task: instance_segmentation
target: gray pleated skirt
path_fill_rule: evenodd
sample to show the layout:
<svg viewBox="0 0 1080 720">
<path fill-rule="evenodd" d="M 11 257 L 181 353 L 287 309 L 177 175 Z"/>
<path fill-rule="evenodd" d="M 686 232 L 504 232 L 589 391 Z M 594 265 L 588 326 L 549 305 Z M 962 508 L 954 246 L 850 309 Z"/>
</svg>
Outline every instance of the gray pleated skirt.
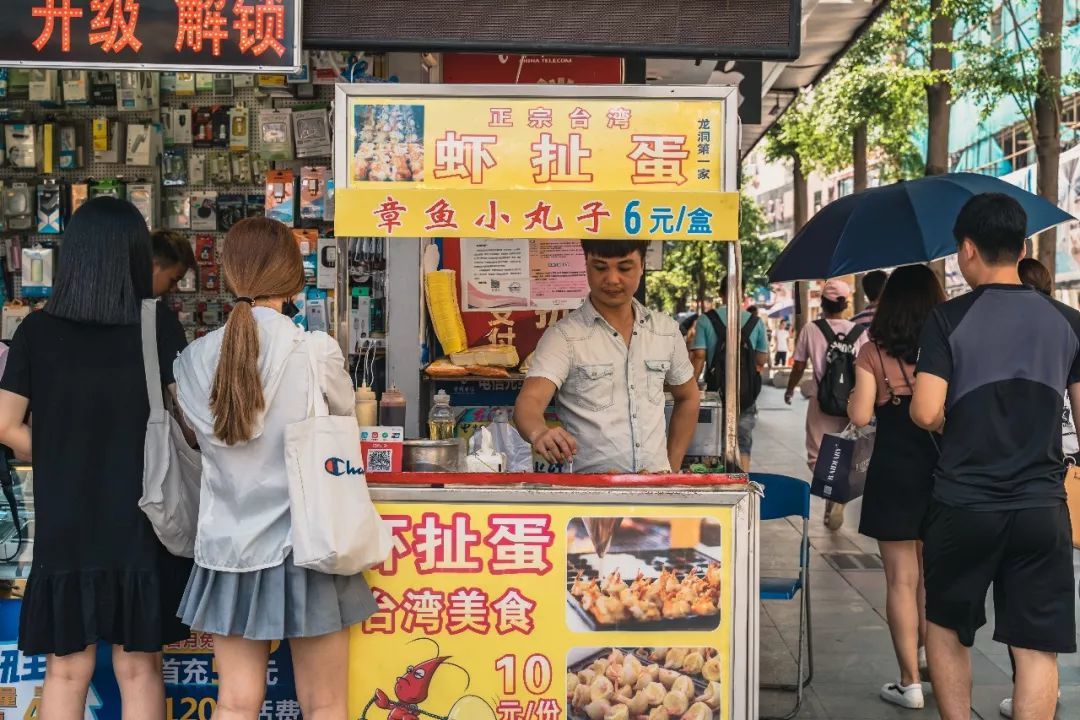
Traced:
<svg viewBox="0 0 1080 720">
<path fill-rule="evenodd" d="M 295 566 L 290 554 L 282 565 L 251 572 L 228 572 L 209 570 L 196 565 L 192 571 L 177 614 L 192 630 L 227 636 L 239 636 L 253 640 L 274 640 L 323 636 L 362 622 L 378 609 L 364 575 L 342 576 L 325 574 Z"/>
</svg>

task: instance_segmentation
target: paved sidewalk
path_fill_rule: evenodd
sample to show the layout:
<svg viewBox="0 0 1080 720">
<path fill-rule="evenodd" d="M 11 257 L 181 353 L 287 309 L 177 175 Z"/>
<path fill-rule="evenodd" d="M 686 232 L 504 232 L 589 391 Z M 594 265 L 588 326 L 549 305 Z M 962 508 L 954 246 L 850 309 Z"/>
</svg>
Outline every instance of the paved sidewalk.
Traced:
<svg viewBox="0 0 1080 720">
<path fill-rule="evenodd" d="M 928 708 L 922 712 L 898 708 L 877 698 L 882 685 L 899 677 L 885 616 L 885 583 L 876 542 L 857 533 L 861 502 L 852 503 L 845 515 L 845 525 L 838 533 L 827 530 L 822 523 L 823 501 L 812 497 L 811 538 L 811 600 L 815 649 L 815 676 L 804 694 L 804 704 L 798 718 L 817 720 L 882 720 L 938 717 L 931 686 L 924 680 Z M 752 471 L 788 474 L 809 481 L 810 473 L 805 464 L 804 431 L 806 401 L 798 396 L 791 408 L 783 403 L 782 391 L 766 386 L 760 398 L 758 423 L 754 435 Z M 972 657 L 974 685 L 972 719 L 991 720 L 999 718 L 998 703 L 1012 692 L 1007 648 L 993 641 L 993 603 L 988 599 L 988 625 L 979 631 Z M 798 602 L 762 602 L 761 607 L 761 683 L 793 682 L 798 631 Z M 764 522 L 761 533 L 761 574 L 790 575 L 797 569 L 799 530 L 794 522 Z M 1056 718 L 1060 720 L 1080 718 L 1080 655 L 1059 657 L 1062 698 Z M 793 692 L 761 691 L 761 716 L 786 715 L 794 700 Z"/>
</svg>

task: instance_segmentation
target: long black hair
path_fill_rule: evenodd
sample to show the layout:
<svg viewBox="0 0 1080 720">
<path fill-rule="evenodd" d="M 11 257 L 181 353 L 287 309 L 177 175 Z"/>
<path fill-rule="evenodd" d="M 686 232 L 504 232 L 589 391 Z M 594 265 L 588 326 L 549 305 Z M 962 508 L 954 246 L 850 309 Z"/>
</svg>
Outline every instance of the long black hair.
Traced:
<svg viewBox="0 0 1080 720">
<path fill-rule="evenodd" d="M 921 265 L 909 265 L 897 269 L 890 275 L 878 303 L 870 328 L 870 337 L 884 351 L 893 357 L 909 363 L 915 362 L 923 326 L 935 306 L 945 301 L 945 294 L 936 276 L 928 267 Z"/>
<path fill-rule="evenodd" d="M 75 212 L 64 235 L 58 270 L 51 298 L 45 308 L 50 314 L 75 321 L 110 325 L 139 324 L 141 300 L 152 297 L 152 269 L 153 257 L 149 231 L 143 217 L 135 206 L 125 201 L 110 197 L 100 197 L 88 201 Z"/>
</svg>

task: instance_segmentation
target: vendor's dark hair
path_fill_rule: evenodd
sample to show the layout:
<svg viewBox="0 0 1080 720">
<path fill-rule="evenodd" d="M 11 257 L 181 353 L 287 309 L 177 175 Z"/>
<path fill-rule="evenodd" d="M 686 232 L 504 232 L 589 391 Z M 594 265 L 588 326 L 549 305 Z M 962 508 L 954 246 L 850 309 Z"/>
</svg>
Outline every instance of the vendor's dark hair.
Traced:
<svg viewBox="0 0 1080 720">
<path fill-rule="evenodd" d="M 196 264 L 194 252 L 189 241 L 185 235 L 176 231 L 164 230 L 156 230 L 151 235 L 154 261 L 163 268 L 182 267 L 186 270 L 194 268 Z"/>
<path fill-rule="evenodd" d="M 935 274 L 925 265 L 910 265 L 898 268 L 890 275 L 879 301 L 870 328 L 870 337 L 888 355 L 914 364 L 917 355 L 922 328 L 934 307 L 946 300 L 946 296 Z"/>
<path fill-rule="evenodd" d="M 585 255 L 599 257 L 608 259 L 625 257 L 635 252 L 639 253 L 644 263 L 648 246 L 648 241 L 628 240 L 582 240 L 581 244 Z"/>
<path fill-rule="evenodd" d="M 74 213 L 66 230 L 52 295 L 44 309 L 52 315 L 80 322 L 108 325 L 139 324 L 141 300 L 152 297 L 152 253 L 150 236 L 145 220 L 137 208 L 128 202 L 111 197 L 98 197 L 87 202 Z"/>
</svg>

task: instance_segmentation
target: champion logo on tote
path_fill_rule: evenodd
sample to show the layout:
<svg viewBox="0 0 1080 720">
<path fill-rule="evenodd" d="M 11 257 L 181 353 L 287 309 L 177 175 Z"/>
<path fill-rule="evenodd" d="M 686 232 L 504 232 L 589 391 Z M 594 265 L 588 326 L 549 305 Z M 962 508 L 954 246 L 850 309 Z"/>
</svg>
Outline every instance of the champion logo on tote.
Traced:
<svg viewBox="0 0 1080 720">
<path fill-rule="evenodd" d="M 355 466 L 348 460 L 335 457 L 331 457 L 326 459 L 324 466 L 327 473 L 338 477 L 346 475 L 360 475 L 364 473 L 364 468 Z"/>
</svg>

